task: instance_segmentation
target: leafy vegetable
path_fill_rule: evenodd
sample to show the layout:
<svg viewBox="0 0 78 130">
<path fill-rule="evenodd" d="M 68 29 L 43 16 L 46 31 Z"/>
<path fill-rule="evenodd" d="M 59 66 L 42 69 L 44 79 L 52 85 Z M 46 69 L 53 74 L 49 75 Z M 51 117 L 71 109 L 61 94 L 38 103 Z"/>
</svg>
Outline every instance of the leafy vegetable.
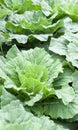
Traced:
<svg viewBox="0 0 78 130">
<path fill-rule="evenodd" d="M 62 125 L 58 125 L 58 123 L 56 123 L 48 118 L 49 117 L 43 116 L 39 118 L 34 116 L 34 115 L 30 113 L 25 110 L 22 104 L 19 100 L 13 98 L 15 97 L 7 92 L 8 91 L 3 90 L 2 93 L 1 103 L 2 103 L 1 107 L 0 116 L 1 117 L 0 122 L 1 126 L 0 124 L 0 129 L 7 130 L 13 129 L 14 130 L 18 129 L 19 130 L 23 129 L 28 130 L 30 129 L 31 130 L 33 126 L 34 129 L 41 130 L 39 129 L 43 130 L 47 130 L 47 129 L 49 130 L 54 129 L 52 130 L 58 129 L 58 130 L 62 129 L 65 130 L 69 130 L 68 128 L 64 128 Z M 5 98 L 8 96 L 8 99 Z M 7 105 L 6 103 L 7 100 Z M 18 114 L 17 112 L 18 110 Z M 30 124 L 31 122 L 31 126 Z"/>
<path fill-rule="evenodd" d="M 0 130 L 60 130 L 78 130 L 78 80 L 77 82 L 78 74 L 78 0 L 16 0 L 0 0 L 0 60 Z"/>
<path fill-rule="evenodd" d="M 7 71 L 6 73 L 1 70 L 2 73 L 0 75 L 3 79 L 5 79 L 4 83 L 6 88 L 8 88 L 12 86 L 13 89 L 13 85 L 16 90 L 17 91 L 22 95 L 21 92 L 24 93 L 24 96 L 27 95 L 32 100 L 33 100 L 34 96 L 36 100 L 37 95 L 36 94 L 40 95 L 38 100 L 43 97 L 43 99 L 49 97 L 47 96 L 53 95 L 55 94 L 54 89 L 52 83 L 53 82 L 56 77 L 57 79 L 58 74 L 63 72 L 63 70 L 61 62 L 58 60 L 54 61 L 51 57 L 44 49 L 36 48 L 33 51 L 32 49 L 28 51 L 24 51 L 20 52 L 16 47 L 17 46 L 13 46 L 9 51 L 6 56 L 5 64 L 4 66 Z M 20 60 L 21 57 L 21 62 Z M 10 84 L 11 82 L 11 86 Z M 35 102 L 35 100 L 33 101 Z M 9 86 L 8 85 L 9 83 Z"/>
</svg>

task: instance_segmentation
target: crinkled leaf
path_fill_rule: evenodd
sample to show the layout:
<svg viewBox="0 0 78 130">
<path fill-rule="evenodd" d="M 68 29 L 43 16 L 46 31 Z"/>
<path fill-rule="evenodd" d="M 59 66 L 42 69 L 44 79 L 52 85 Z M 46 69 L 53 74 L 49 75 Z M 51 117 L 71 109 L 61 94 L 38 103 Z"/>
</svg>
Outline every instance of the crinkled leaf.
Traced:
<svg viewBox="0 0 78 130">
<path fill-rule="evenodd" d="M 10 0 L 4 0 L 4 2 L 9 9 L 17 10 L 21 10 L 20 9 L 23 3 L 23 0 L 16 0 L 18 1 L 12 0 L 14 1 Z M 20 7 L 20 8 L 19 9 L 19 7 Z"/>
<path fill-rule="evenodd" d="M 69 31 L 73 33 L 78 33 L 78 24 L 77 23 L 72 21 L 72 19 L 71 19 L 68 17 L 64 19 L 64 24 L 66 33 L 68 31 Z"/>
<path fill-rule="evenodd" d="M 2 90 L 1 99 L 1 108 L 5 106 L 11 102 L 12 100 L 16 100 L 17 98 L 11 94 L 9 93 L 3 88 Z"/>
<path fill-rule="evenodd" d="M 70 102 L 72 102 L 75 96 L 75 93 L 72 87 L 69 86 L 65 87 L 67 86 L 60 88 L 62 89 L 56 90 L 56 97 L 57 95 L 58 99 L 62 99 L 63 103 L 66 105 Z"/>
<path fill-rule="evenodd" d="M 62 36 L 56 39 L 57 38 L 51 38 L 49 49 L 51 51 L 57 54 L 62 55 L 66 55 L 67 51 L 67 47 L 68 41 Z"/>
<path fill-rule="evenodd" d="M 73 77 L 74 71 L 69 68 L 70 67 L 65 67 L 62 74 L 59 75 L 55 80 L 54 85 L 55 89 L 58 89 L 59 87 L 68 86 L 68 84 L 71 88 L 72 87 Z"/>
<path fill-rule="evenodd" d="M 29 39 L 36 39 L 40 41 L 47 41 L 50 35 L 51 36 L 53 35 L 51 34 L 41 34 L 37 35 L 36 33 L 36 35 L 30 34 L 32 35 L 28 35 L 14 34 L 8 34 L 9 37 L 5 40 L 7 40 L 7 42 L 12 42 L 12 40 L 16 39 L 17 42 L 20 43 L 24 44 L 28 42 Z"/>
<path fill-rule="evenodd" d="M 10 60 L 16 57 L 19 52 L 18 47 L 17 49 L 16 45 L 15 45 L 8 51 L 6 56 L 7 60 Z"/>
<path fill-rule="evenodd" d="M 67 105 L 64 105 L 62 102 L 58 101 L 50 103 L 44 103 L 47 105 L 44 106 L 44 110 L 45 114 L 51 116 L 51 117 L 56 119 L 59 118 L 66 119 L 73 118 L 77 113 L 78 115 L 78 95 L 76 95 L 73 101 Z"/>
<path fill-rule="evenodd" d="M 75 34 L 71 36 L 74 38 L 70 41 L 70 42 L 68 46 L 68 51 L 66 52 L 68 52 L 66 56 L 67 57 L 67 61 L 72 63 L 73 66 L 78 67 L 78 39 L 77 41 L 78 37 L 77 39 L 78 34 Z"/>
<path fill-rule="evenodd" d="M 78 93 L 78 79 L 77 81 L 78 77 L 78 71 L 75 71 L 73 75 L 73 87 L 76 93 Z"/>
<path fill-rule="evenodd" d="M 73 2 L 69 2 L 69 5 L 67 2 L 68 5 L 64 8 L 61 9 L 67 14 L 67 15 L 73 19 L 73 21 L 77 21 L 78 19 L 78 4 L 76 4 Z"/>
<path fill-rule="evenodd" d="M 65 127 L 67 128 L 63 128 L 63 126 L 56 123 L 55 123 L 47 117 L 45 116 L 41 116 L 40 118 L 36 117 L 32 114 L 26 111 L 23 106 L 21 102 L 18 100 L 13 100 L 13 98 L 11 98 L 11 102 L 9 103 L 8 101 L 6 105 L 5 103 L 5 106 L 3 106 L 0 112 L 0 118 L 1 116 L 0 125 L 1 123 L 0 128 L 4 130 L 4 129 L 7 130 L 13 129 L 14 130 L 23 130 L 23 129 L 27 130 L 31 130 L 33 126 L 34 129 L 41 130 L 53 130 L 51 129 L 56 130 L 54 129 L 63 130 L 69 130 L 69 128 Z M 2 101 L 3 102 L 5 101 L 3 101 L 4 99 L 4 95 L 1 96 L 3 96 Z M 7 94 L 5 90 L 5 94 L 7 98 Z"/>
<path fill-rule="evenodd" d="M 51 14 L 52 10 L 53 9 L 49 6 L 48 2 L 47 2 L 44 0 L 42 0 L 40 3 L 42 8 L 42 12 L 47 16 L 49 16 Z M 46 8 L 45 9 L 45 7 L 46 7 Z"/>
</svg>

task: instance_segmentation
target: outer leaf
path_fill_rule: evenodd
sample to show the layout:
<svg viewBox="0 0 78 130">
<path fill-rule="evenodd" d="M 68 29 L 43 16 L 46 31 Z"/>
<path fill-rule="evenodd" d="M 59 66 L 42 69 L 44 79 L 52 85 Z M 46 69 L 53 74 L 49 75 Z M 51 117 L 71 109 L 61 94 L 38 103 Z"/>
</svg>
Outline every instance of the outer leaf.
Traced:
<svg viewBox="0 0 78 130">
<path fill-rule="evenodd" d="M 12 39 L 16 39 L 18 43 L 23 43 L 23 44 L 27 43 L 28 36 L 21 34 L 22 35 L 16 34 L 11 34 L 8 36 L 10 36 L 8 40 L 8 41 L 12 41 Z"/>
<path fill-rule="evenodd" d="M 76 34 L 72 35 L 73 36 L 73 40 L 71 40 L 69 45 L 68 46 L 68 52 L 66 56 L 67 56 L 67 61 L 72 63 L 74 67 L 75 66 L 78 67 L 78 61 L 77 63 L 78 55 L 78 49 L 77 38 L 78 40 L 77 36 L 78 34 L 74 35 Z"/>
<path fill-rule="evenodd" d="M 77 23 L 72 21 L 72 19 L 71 19 L 68 17 L 64 19 L 65 32 L 69 31 L 73 33 L 78 33 L 78 24 Z"/>
<path fill-rule="evenodd" d="M 72 118 L 78 113 L 77 109 L 78 111 L 78 96 L 76 95 L 75 99 L 70 103 L 68 105 L 64 105 L 63 103 L 58 101 L 53 103 L 54 102 L 46 104 L 44 107 L 44 111 L 46 115 L 50 115 L 51 117 L 57 119 L 58 118 L 67 119 Z"/>
<path fill-rule="evenodd" d="M 16 39 L 17 42 L 20 43 L 24 44 L 28 42 L 28 40 L 32 39 L 36 39 L 40 41 L 47 41 L 50 35 L 51 36 L 53 35 L 51 34 L 41 34 L 37 35 L 36 33 L 36 35 L 30 34 L 32 35 L 28 35 L 14 34 L 8 34 L 9 37 L 5 40 L 7 40 L 7 42 L 12 42 L 12 40 Z"/>
<path fill-rule="evenodd" d="M 11 102 L 9 103 L 8 101 L 7 103 L 0 111 L 0 128 L 4 130 L 11 130 L 9 129 L 16 130 L 24 130 L 22 129 L 28 130 L 32 130 L 32 127 L 37 130 L 56 130 L 54 129 L 63 130 L 68 130 L 70 129 L 66 127 L 65 129 L 63 126 L 56 123 L 55 123 L 47 117 L 45 116 L 39 117 L 41 118 L 36 117 L 32 114 L 26 111 L 25 110 L 23 106 L 20 101 L 16 100 L 14 101 L 11 97 Z M 3 96 L 2 101 L 3 102 L 5 101 L 3 101 L 4 99 L 4 95 L 2 95 Z M 5 90 L 5 94 L 7 98 L 7 94 Z M 11 94 L 10 96 L 12 96 Z M 9 96 L 9 93 L 8 94 Z"/>
<path fill-rule="evenodd" d="M 45 0 L 42 0 L 40 3 L 42 8 L 42 12 L 47 16 L 49 16 L 51 14 L 52 10 L 52 9 L 49 5 Z M 46 7 L 46 8 L 45 9 L 45 7 Z"/>
<path fill-rule="evenodd" d="M 19 51 L 17 47 L 16 46 L 15 44 L 9 51 L 8 51 L 6 56 L 7 60 L 10 60 L 14 58 L 18 55 Z"/>
<path fill-rule="evenodd" d="M 65 67 L 62 74 L 59 75 L 57 79 L 55 79 L 54 85 L 57 90 L 58 88 L 64 86 L 68 86 L 69 84 L 71 88 L 73 86 L 70 85 L 73 81 L 73 76 L 74 72 L 68 67 Z"/>
<path fill-rule="evenodd" d="M 69 86 L 65 87 L 67 86 L 60 88 L 62 89 L 56 90 L 56 94 L 58 98 L 58 99 L 62 99 L 63 103 L 66 105 L 70 102 L 72 102 L 75 96 L 75 92 L 74 92 L 73 88 L 72 88 Z"/>
<path fill-rule="evenodd" d="M 1 101 L 1 109 L 4 105 L 5 106 L 11 102 L 12 100 L 16 100 L 17 98 L 11 94 L 9 93 L 3 88 L 2 90 Z"/>
<path fill-rule="evenodd" d="M 57 54 L 62 55 L 66 55 L 67 51 L 67 47 L 68 41 L 63 37 L 65 36 L 62 36 L 56 39 L 57 38 L 51 38 L 49 49 L 51 51 L 52 51 Z"/>
<path fill-rule="evenodd" d="M 18 1 L 12 0 L 14 1 L 10 0 L 12 1 L 8 0 L 4 0 L 5 3 L 8 8 L 16 10 L 19 10 L 19 7 L 21 7 L 23 3 L 23 0 L 19 0 L 21 1 L 17 0 Z"/>
<path fill-rule="evenodd" d="M 77 16 L 78 10 L 78 5 L 73 2 L 71 2 L 68 4 L 69 5 L 64 8 L 62 8 L 63 11 L 75 21 L 77 21 L 78 19 L 78 14 Z"/>
<path fill-rule="evenodd" d="M 41 7 L 42 12 L 47 16 L 51 15 L 52 11 L 51 4 L 49 4 L 49 2 L 45 0 L 39 1 L 41 0 L 32 0 L 34 4 L 39 4 Z M 44 8 L 45 7 L 47 8 Z"/>
<path fill-rule="evenodd" d="M 77 81 L 78 77 L 78 71 L 74 71 L 76 72 L 73 74 L 73 86 L 76 93 L 78 93 L 78 79 Z"/>
</svg>

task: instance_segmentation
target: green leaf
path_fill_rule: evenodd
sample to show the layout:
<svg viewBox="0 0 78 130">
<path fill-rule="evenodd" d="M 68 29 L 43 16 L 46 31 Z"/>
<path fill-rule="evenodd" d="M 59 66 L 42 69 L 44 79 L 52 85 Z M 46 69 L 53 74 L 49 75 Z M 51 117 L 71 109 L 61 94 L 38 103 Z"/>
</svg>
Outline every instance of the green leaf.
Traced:
<svg viewBox="0 0 78 130">
<path fill-rule="evenodd" d="M 32 127 L 37 130 L 53 130 L 51 129 L 56 130 L 54 129 L 63 130 L 69 130 L 69 128 L 65 127 L 64 129 L 63 125 L 57 124 L 59 123 L 54 123 L 54 121 L 49 119 L 49 117 L 45 116 L 41 116 L 40 118 L 35 116 L 29 112 L 26 111 L 23 106 L 21 102 L 18 100 L 13 99 L 13 97 L 10 93 L 11 101 L 10 99 L 10 104 L 8 101 L 2 108 L 1 110 L 0 108 L 0 128 L 4 130 L 11 130 L 9 129 L 16 130 L 24 130 L 22 129 L 28 130 L 32 130 Z M 6 95 L 6 97 L 10 94 L 8 93 L 5 91 L 5 95 L 3 94 L 2 102 L 4 102 L 5 98 Z"/>
<path fill-rule="evenodd" d="M 20 10 L 21 7 L 23 3 L 23 0 L 16 0 L 18 1 L 12 0 L 14 1 L 10 0 L 4 0 L 5 3 L 8 8 L 12 10 Z M 20 8 L 19 9 L 19 7 L 20 7 Z"/>
<path fill-rule="evenodd" d="M 28 37 L 28 36 L 22 34 L 18 35 L 20 34 L 9 34 L 9 38 L 8 41 L 13 41 L 11 40 L 16 39 L 18 43 L 23 43 L 23 44 L 27 43 Z"/>
<path fill-rule="evenodd" d="M 74 34 L 72 35 L 70 36 L 72 37 L 68 37 L 70 38 L 73 37 L 72 38 L 68 46 L 68 51 L 66 52 L 68 52 L 66 56 L 67 61 L 72 63 L 73 66 L 78 67 L 78 60 L 77 62 L 78 58 L 78 47 L 77 43 L 78 37 L 77 39 L 78 35 L 78 34 Z"/>
<path fill-rule="evenodd" d="M 7 30 L 8 30 L 13 33 L 18 34 L 22 34 L 20 33 L 26 32 L 24 30 L 19 24 L 15 24 L 9 21 L 7 21 L 5 26 Z"/>
<path fill-rule="evenodd" d="M 63 119 L 67 119 L 72 118 L 77 114 L 78 114 L 78 110 L 77 112 L 78 108 L 78 95 L 76 95 L 73 101 L 67 105 L 64 105 L 61 101 L 51 102 L 53 103 L 49 102 L 51 103 L 45 103 L 44 110 L 44 112 L 45 114 L 50 116 L 55 119 L 59 118 Z"/>
<path fill-rule="evenodd" d="M 69 86 L 65 87 L 67 86 L 60 88 L 62 89 L 56 90 L 56 97 L 57 95 L 58 99 L 62 99 L 63 103 L 66 105 L 70 102 L 72 102 L 75 96 L 75 93 L 72 87 Z"/>
<path fill-rule="evenodd" d="M 42 12 L 47 16 L 51 15 L 52 9 L 49 5 L 48 2 L 47 2 L 44 0 L 43 0 L 39 3 L 41 4 Z M 46 8 L 45 9 L 45 7 L 46 7 Z"/>
<path fill-rule="evenodd" d="M 62 36 L 58 38 L 51 38 L 49 49 L 51 51 L 57 54 L 62 55 L 66 55 L 67 51 L 67 49 L 68 41 L 64 38 L 66 37 Z"/>
<path fill-rule="evenodd" d="M 0 23 L 0 31 L 2 32 L 6 32 L 5 26 L 6 22 L 3 20 L 1 20 Z"/>
<path fill-rule="evenodd" d="M 17 98 L 11 94 L 9 93 L 3 88 L 2 90 L 1 99 L 1 108 L 5 106 L 11 102 L 13 100 L 17 100 Z"/>
<path fill-rule="evenodd" d="M 17 47 L 16 46 L 15 44 L 9 51 L 8 51 L 6 56 L 7 60 L 10 60 L 14 58 L 18 55 L 19 51 Z"/>
<path fill-rule="evenodd" d="M 73 87 L 76 93 L 78 93 L 78 79 L 77 81 L 78 75 L 78 71 L 76 70 L 73 75 Z"/>
<path fill-rule="evenodd" d="M 32 98 L 31 99 L 30 101 L 26 101 L 24 104 L 24 105 L 33 106 L 35 102 L 39 101 L 43 96 L 43 93 L 38 93 L 40 94 L 36 94 L 36 96 Z"/>
<path fill-rule="evenodd" d="M 0 20 L 1 20 L 6 17 L 6 16 L 11 14 L 13 12 L 11 11 L 10 10 L 6 8 L 1 8 L 0 6 L 0 13 L 1 11 L 0 16 Z"/>
<path fill-rule="evenodd" d="M 78 24 L 77 23 L 72 21 L 73 20 L 68 17 L 64 19 L 65 32 L 69 32 L 69 31 L 73 33 L 78 33 Z"/>
<path fill-rule="evenodd" d="M 40 41 L 47 41 L 50 36 L 52 36 L 52 34 L 41 34 L 37 35 L 36 33 L 36 35 L 30 34 L 32 35 L 28 35 L 16 34 L 10 34 L 12 33 L 8 34 L 9 37 L 5 40 L 8 42 L 12 42 L 12 40 L 17 39 L 15 40 L 19 43 L 16 44 L 20 43 L 25 44 L 27 43 L 29 39 L 36 39 Z"/>
<path fill-rule="evenodd" d="M 78 5 L 73 2 L 66 3 L 69 4 L 63 8 L 62 9 L 69 17 L 73 19 L 73 21 L 77 21 L 78 19 Z"/>
<path fill-rule="evenodd" d="M 55 89 L 59 89 L 57 88 L 67 86 L 65 87 L 69 86 L 72 87 L 72 85 L 70 85 L 73 81 L 73 77 L 74 71 L 72 71 L 69 67 L 65 67 L 62 74 L 58 74 L 60 75 L 55 79 L 54 85 Z M 68 65 L 67 64 L 67 66 L 68 66 Z"/>
</svg>

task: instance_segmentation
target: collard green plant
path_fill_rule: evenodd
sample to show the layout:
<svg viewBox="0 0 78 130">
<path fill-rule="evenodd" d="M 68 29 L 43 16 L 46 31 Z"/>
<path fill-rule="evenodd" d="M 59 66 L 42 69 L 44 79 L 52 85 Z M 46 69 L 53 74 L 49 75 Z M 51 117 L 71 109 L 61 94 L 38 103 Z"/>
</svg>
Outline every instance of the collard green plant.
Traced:
<svg viewBox="0 0 78 130">
<path fill-rule="evenodd" d="M 14 47 L 10 49 L 6 56 L 5 63 L 3 63 L 5 67 L 6 73 L 1 69 L 1 72 L 0 77 L 1 77 L 5 80 L 4 83 L 6 88 L 15 88 L 16 91 L 20 91 L 19 92 L 22 96 L 21 92 L 24 93 L 24 97 L 26 94 L 31 100 L 35 102 L 36 98 L 39 100 L 42 98 L 44 99 L 55 94 L 55 92 L 52 84 L 55 78 L 57 78 L 59 74 L 63 72 L 62 63 L 57 59 L 55 62 L 54 59 L 43 49 L 38 48 L 27 50 L 29 51 L 24 51 L 20 52 L 16 46 L 12 46 Z M 10 84 L 9 82 L 11 82 L 11 86 Z M 25 96 L 24 98 L 26 98 Z"/>
<path fill-rule="evenodd" d="M 60 130 L 78 130 L 78 1 L 76 0 L 0 0 L 0 130 Z"/>
</svg>

